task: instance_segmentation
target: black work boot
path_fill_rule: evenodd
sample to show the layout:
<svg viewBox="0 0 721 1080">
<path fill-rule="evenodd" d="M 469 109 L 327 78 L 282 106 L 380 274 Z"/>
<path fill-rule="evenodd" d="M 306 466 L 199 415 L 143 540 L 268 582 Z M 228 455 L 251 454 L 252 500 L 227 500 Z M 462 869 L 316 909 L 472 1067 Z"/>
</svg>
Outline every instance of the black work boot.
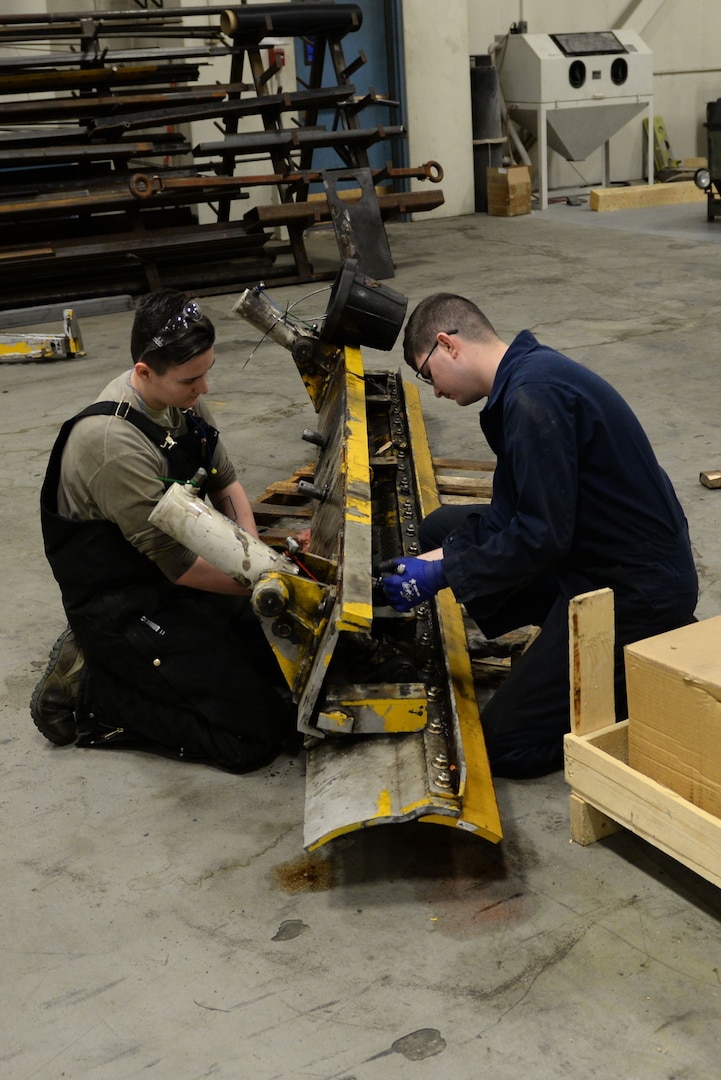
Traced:
<svg viewBox="0 0 721 1080">
<path fill-rule="evenodd" d="M 83 655 L 69 626 L 59 637 L 52 648 L 47 670 L 33 692 L 30 704 L 31 715 L 36 726 L 47 739 L 57 745 L 68 745 L 76 740 L 75 710 L 81 673 L 83 668 Z"/>
</svg>

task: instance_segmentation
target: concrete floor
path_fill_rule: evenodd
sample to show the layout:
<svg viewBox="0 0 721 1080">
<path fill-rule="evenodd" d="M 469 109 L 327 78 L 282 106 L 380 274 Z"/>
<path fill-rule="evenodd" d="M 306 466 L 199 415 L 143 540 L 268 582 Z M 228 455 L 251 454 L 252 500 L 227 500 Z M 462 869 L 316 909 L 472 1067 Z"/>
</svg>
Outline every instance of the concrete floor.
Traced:
<svg viewBox="0 0 721 1080">
<path fill-rule="evenodd" d="M 244 1080 L 519 1080 L 589 1080 L 708 1080 L 721 1074 L 721 897 L 718 890 L 627 832 L 583 849 L 569 841 L 568 789 L 561 774 L 530 782 L 499 781 L 496 789 L 506 838 L 499 847 L 439 826 L 409 825 L 354 833 L 309 856 L 302 850 L 303 752 L 245 778 L 136 753 L 53 748 L 35 731 L 27 704 L 63 620 L 59 595 L 42 553 L 36 501 L 49 450 L 60 424 L 128 364 L 129 312 L 84 318 L 85 360 L 0 365 L 1 437 L 6 485 L 2 530 L 3 823 L 0 877 L 2 954 L 0 1074 L 13 1080 L 162 1078 Z M 707 224 L 703 205 L 600 214 L 563 204 L 520 218 L 431 219 L 388 228 L 398 274 L 389 284 L 415 301 L 440 287 L 465 292 L 481 304 L 504 338 L 525 327 L 609 378 L 636 408 L 686 508 L 701 576 L 701 618 L 721 612 L 721 493 L 699 485 L 700 470 L 721 468 L 718 396 L 720 224 Z M 267 342 L 245 363 L 259 336 L 230 312 L 235 294 L 203 300 L 220 331 L 210 400 L 251 494 L 290 474 L 311 452 L 298 436 L 314 416 L 287 351 Z M 435 454 L 484 457 L 476 412 L 437 401 L 423 388 L 429 438 Z M 366 351 L 367 368 L 401 366 L 398 346 L 389 354 Z M 321 292 L 296 309 L 309 316 L 323 314 L 328 296 Z M 279 302 L 295 302 L 309 288 L 274 289 Z"/>
</svg>

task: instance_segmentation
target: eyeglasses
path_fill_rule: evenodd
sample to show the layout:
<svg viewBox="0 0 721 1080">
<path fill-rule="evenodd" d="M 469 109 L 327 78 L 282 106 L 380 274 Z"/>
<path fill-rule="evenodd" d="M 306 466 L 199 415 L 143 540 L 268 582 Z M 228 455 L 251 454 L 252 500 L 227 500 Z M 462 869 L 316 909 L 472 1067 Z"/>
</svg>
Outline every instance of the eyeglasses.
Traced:
<svg viewBox="0 0 721 1080">
<path fill-rule="evenodd" d="M 416 377 L 429 384 L 433 385 L 433 378 L 431 373 L 424 374 L 424 370 L 439 343 L 438 336 L 436 340 L 423 362 L 416 371 Z M 444 332 L 449 336 L 459 333 L 458 328 Z"/>
<path fill-rule="evenodd" d="M 152 344 L 158 348 L 164 347 L 189 329 L 191 323 L 196 323 L 203 319 L 203 313 L 198 304 L 193 300 L 184 305 L 180 313 L 172 317 L 152 339 Z"/>
</svg>

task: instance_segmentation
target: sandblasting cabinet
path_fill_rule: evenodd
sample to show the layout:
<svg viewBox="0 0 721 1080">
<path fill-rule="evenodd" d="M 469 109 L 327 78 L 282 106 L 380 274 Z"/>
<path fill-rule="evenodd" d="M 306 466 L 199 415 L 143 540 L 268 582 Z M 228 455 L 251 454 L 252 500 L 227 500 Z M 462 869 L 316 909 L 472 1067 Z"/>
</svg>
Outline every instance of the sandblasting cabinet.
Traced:
<svg viewBox="0 0 721 1080">
<path fill-rule="evenodd" d="M 653 78 L 652 53 L 633 30 L 620 29 L 612 31 L 545 34 L 509 34 L 497 55 L 501 88 L 512 119 L 538 138 L 540 209 L 548 206 L 548 152 L 551 148 L 569 161 L 582 161 L 603 145 L 603 187 L 610 183 L 610 137 L 645 109 L 648 113 L 648 182 L 653 183 Z"/>
</svg>

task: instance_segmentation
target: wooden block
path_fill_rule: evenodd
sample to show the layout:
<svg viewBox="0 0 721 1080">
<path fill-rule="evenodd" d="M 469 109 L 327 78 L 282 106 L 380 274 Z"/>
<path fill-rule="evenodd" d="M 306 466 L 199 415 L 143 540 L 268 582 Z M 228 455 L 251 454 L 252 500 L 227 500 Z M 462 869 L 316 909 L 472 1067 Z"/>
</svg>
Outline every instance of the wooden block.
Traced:
<svg viewBox="0 0 721 1080">
<path fill-rule="evenodd" d="M 607 211 L 625 209 L 637 209 L 647 207 L 706 201 L 707 197 L 706 193 L 697 187 L 693 180 L 651 185 L 644 184 L 621 187 L 594 189 L 590 191 L 590 209 L 598 211 Z"/>
<path fill-rule="evenodd" d="M 721 488 L 721 471 L 711 471 L 707 472 L 701 472 L 699 478 L 701 484 L 708 488 L 713 489 Z"/>
<path fill-rule="evenodd" d="M 596 841 L 621 830 L 620 825 L 574 793 L 570 794 L 570 814 L 571 836 L 572 840 L 582 846 L 587 846 Z"/>
</svg>

